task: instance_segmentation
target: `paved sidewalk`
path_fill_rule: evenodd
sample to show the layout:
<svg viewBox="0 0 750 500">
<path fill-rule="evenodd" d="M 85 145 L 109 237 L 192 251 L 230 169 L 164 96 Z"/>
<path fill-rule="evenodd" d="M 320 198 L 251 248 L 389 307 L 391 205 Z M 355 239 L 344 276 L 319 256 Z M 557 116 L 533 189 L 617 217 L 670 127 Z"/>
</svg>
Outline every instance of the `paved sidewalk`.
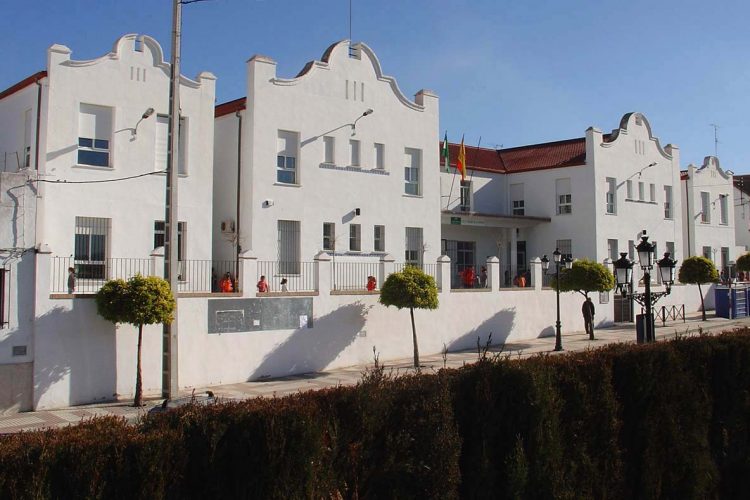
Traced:
<svg viewBox="0 0 750 500">
<path fill-rule="evenodd" d="M 195 389 L 196 396 L 210 389 L 220 400 L 240 400 L 263 396 L 267 397 L 282 396 L 299 392 L 335 386 L 347 386 L 356 384 L 370 364 L 356 366 L 317 373 L 258 381 L 221 385 Z M 123 417 L 133 422 L 152 408 L 161 404 L 162 399 L 147 400 L 145 408 L 133 408 L 129 402 L 121 402 L 79 406 L 55 410 L 18 413 L 0 416 L 0 434 L 67 426 L 95 416 L 114 415 Z M 750 326 L 750 317 L 733 320 L 711 317 L 701 322 L 699 313 L 688 317 L 686 322 L 670 322 L 665 327 L 657 326 L 656 335 L 659 340 L 673 338 L 677 335 L 696 334 L 700 331 L 715 333 L 741 327 Z M 623 324 L 596 330 L 596 340 L 590 341 L 584 332 L 574 332 L 563 336 L 563 348 L 568 352 L 600 347 L 611 343 L 635 341 L 635 324 Z M 491 347 L 489 353 L 503 352 L 515 356 L 526 357 L 541 353 L 560 354 L 553 352 L 555 337 L 546 337 L 509 343 Z M 478 356 L 476 350 L 447 353 L 445 357 L 441 354 L 422 356 L 423 372 L 436 371 L 444 367 L 453 368 L 476 362 Z M 412 358 L 384 362 L 385 367 L 395 373 L 404 373 L 412 370 Z"/>
</svg>

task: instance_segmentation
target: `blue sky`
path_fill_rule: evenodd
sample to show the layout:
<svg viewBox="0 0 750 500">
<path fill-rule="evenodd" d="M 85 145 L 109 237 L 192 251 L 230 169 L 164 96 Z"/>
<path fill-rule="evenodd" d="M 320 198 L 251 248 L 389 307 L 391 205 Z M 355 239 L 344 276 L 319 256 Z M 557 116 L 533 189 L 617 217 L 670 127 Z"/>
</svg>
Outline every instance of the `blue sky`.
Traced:
<svg viewBox="0 0 750 500">
<path fill-rule="evenodd" d="M 623 113 L 643 111 L 663 145 L 673 143 L 680 147 L 682 168 L 714 152 L 713 122 L 719 125 L 719 156 L 723 168 L 750 174 L 750 153 L 746 147 L 750 128 L 750 38 L 747 27 L 750 5 L 747 1 L 650 0 L 609 1 L 557 0 L 551 1 L 455 0 L 353 0 L 353 40 L 365 42 L 376 52 L 386 73 L 395 76 L 405 94 L 412 95 L 421 88 L 435 89 L 441 100 L 441 137 L 445 129 L 453 142 L 465 134 L 467 143 L 508 147 L 584 136 L 585 128 L 594 125 L 606 132 L 616 127 Z M 183 6 L 183 73 L 191 77 L 206 69 L 217 75 L 217 102 L 245 96 L 245 61 L 258 52 L 277 60 L 279 76 L 294 76 L 307 61 L 319 58 L 331 42 L 348 37 L 348 0 L 212 0 Z M 45 67 L 46 48 L 55 42 L 71 47 L 74 59 L 90 59 L 107 53 L 117 37 L 127 33 L 146 33 L 156 38 L 168 54 L 171 23 L 171 0 L 36 0 L 6 0 L 0 22 L 0 60 L 5 68 L 0 77 L 0 90 Z"/>
</svg>

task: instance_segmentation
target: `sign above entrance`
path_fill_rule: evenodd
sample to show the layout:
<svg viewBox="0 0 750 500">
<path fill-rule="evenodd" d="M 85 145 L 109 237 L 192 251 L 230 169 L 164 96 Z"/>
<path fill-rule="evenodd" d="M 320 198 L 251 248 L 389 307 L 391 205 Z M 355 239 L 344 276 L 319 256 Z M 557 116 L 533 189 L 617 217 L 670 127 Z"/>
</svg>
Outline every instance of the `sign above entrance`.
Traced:
<svg viewBox="0 0 750 500">
<path fill-rule="evenodd" d="M 452 224 L 450 225 L 461 225 L 462 219 L 461 221 L 461 217 L 451 217 L 450 223 Z"/>
</svg>

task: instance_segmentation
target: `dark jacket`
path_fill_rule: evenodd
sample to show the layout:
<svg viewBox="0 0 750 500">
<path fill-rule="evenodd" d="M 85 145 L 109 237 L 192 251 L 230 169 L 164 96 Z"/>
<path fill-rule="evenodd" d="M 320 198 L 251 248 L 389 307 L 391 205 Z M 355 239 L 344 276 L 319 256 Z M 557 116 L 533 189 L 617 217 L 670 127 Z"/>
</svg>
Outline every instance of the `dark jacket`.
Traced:
<svg viewBox="0 0 750 500">
<path fill-rule="evenodd" d="M 582 306 L 582 312 L 584 319 L 588 320 L 592 320 L 595 314 L 595 308 L 593 302 L 589 300 L 585 300 Z"/>
</svg>

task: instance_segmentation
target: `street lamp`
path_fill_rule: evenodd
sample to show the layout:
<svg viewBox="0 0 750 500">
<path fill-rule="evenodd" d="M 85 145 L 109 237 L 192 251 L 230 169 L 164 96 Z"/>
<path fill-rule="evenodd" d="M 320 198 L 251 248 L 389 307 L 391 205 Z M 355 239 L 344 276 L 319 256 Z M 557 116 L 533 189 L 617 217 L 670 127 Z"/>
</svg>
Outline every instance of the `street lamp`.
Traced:
<svg viewBox="0 0 750 500">
<path fill-rule="evenodd" d="M 555 264 L 556 290 L 556 334 L 555 351 L 563 351 L 561 333 L 560 308 L 560 297 L 559 276 L 561 265 L 568 269 L 572 267 L 573 260 L 569 257 L 564 257 L 557 248 L 553 253 L 553 260 Z M 546 255 L 544 255 L 541 260 L 543 270 L 545 275 L 549 268 L 550 262 Z"/>
<path fill-rule="evenodd" d="M 727 270 L 728 276 L 727 275 L 728 287 L 728 304 L 729 308 L 728 311 L 728 315 L 729 319 L 732 319 L 733 315 L 732 307 L 733 303 L 732 296 L 733 272 L 736 264 L 735 261 L 729 261 Z"/>
<path fill-rule="evenodd" d="M 621 257 L 614 264 L 616 273 L 617 287 L 622 292 L 623 298 L 629 295 L 645 309 L 644 337 L 646 342 L 655 342 L 655 337 L 652 306 L 662 297 L 671 294 L 671 287 L 674 282 L 676 261 L 670 258 L 670 252 L 665 253 L 663 258 L 656 262 L 661 280 L 667 290 L 663 292 L 651 292 L 651 274 L 654 264 L 655 245 L 648 242 L 648 236 L 643 235 L 641 241 L 636 248 L 639 263 L 644 273 L 643 279 L 645 288 L 644 293 L 632 292 L 632 272 L 633 262 L 627 258 L 627 253 L 620 253 Z"/>
</svg>

